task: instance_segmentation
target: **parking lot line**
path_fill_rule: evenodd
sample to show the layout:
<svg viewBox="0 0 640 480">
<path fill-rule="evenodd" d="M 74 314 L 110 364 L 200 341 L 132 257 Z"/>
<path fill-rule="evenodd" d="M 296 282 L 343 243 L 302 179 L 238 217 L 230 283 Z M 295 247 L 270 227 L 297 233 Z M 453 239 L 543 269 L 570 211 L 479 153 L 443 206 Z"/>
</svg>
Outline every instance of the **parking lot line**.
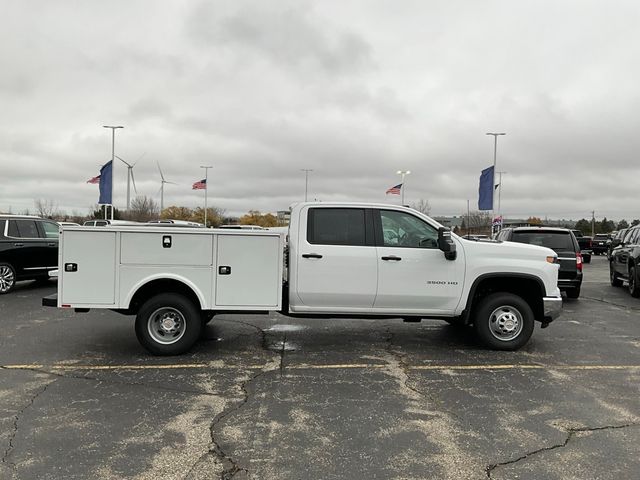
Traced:
<svg viewBox="0 0 640 480">
<path fill-rule="evenodd" d="M 222 365 L 214 363 L 185 363 L 182 364 L 130 365 L 123 364 L 112 365 L 46 364 L 18 364 L 0 365 L 0 369 L 19 370 L 88 371 L 139 370 L 204 369 L 253 370 L 263 368 L 267 365 Z M 446 370 L 467 371 L 494 370 L 572 370 L 576 371 L 585 370 L 633 370 L 640 369 L 640 365 L 553 365 L 531 364 L 494 364 L 454 365 L 439 364 L 435 365 L 406 365 L 407 370 L 426 371 L 442 371 Z M 385 369 L 389 364 L 359 363 L 352 364 L 309 364 L 287 365 L 286 370 L 328 370 L 351 369 Z"/>
</svg>

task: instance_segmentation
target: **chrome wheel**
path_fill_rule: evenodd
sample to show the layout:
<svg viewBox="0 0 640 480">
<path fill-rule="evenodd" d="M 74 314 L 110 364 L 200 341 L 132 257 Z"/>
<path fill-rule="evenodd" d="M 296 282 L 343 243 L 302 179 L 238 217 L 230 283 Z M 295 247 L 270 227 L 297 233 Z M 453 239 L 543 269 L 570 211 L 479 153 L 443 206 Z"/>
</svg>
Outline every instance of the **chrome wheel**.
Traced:
<svg viewBox="0 0 640 480">
<path fill-rule="evenodd" d="M 523 327 L 523 320 L 522 315 L 519 310 L 512 306 L 505 305 L 497 308 L 492 312 L 489 318 L 489 329 L 491 334 L 498 340 L 508 342 L 518 337 L 522 331 Z"/>
<path fill-rule="evenodd" d="M 7 293 L 14 287 L 15 283 L 15 274 L 11 266 L 7 265 L 0 265 L 0 293 Z"/>
<path fill-rule="evenodd" d="M 148 317 L 147 326 L 148 332 L 154 341 L 164 345 L 169 345 L 178 341 L 184 336 L 186 329 L 186 323 L 185 318 L 179 310 L 171 307 L 163 307 L 156 310 Z"/>
</svg>

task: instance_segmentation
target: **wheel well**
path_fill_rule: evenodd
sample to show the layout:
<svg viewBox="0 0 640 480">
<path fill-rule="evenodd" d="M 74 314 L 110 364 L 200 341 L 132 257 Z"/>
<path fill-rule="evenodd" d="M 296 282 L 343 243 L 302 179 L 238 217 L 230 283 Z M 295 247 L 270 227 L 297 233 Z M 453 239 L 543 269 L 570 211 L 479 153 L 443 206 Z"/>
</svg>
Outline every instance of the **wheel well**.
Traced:
<svg viewBox="0 0 640 480">
<path fill-rule="evenodd" d="M 172 293 L 182 294 L 192 302 L 199 309 L 201 306 L 198 297 L 190 287 L 180 281 L 171 279 L 158 279 L 149 282 L 137 290 L 130 303 L 127 314 L 136 314 L 142 305 L 149 299 L 157 294 Z"/>
<path fill-rule="evenodd" d="M 544 315 L 544 309 L 542 299 L 544 295 L 544 290 L 539 280 L 531 277 L 506 276 L 508 277 L 491 277 L 483 279 L 473 286 L 471 290 L 468 304 L 465 312 L 467 313 L 465 323 L 471 323 L 476 309 L 481 300 L 491 294 L 500 292 L 516 294 L 525 300 L 529 305 L 534 315 L 534 319 L 542 320 Z"/>
</svg>

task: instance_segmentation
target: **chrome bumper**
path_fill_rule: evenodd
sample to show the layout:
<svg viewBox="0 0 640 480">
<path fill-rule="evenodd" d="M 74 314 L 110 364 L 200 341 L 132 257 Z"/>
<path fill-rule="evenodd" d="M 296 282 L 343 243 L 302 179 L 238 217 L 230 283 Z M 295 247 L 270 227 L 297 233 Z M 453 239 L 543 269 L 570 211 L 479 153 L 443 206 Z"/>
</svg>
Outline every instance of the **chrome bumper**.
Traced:
<svg viewBox="0 0 640 480">
<path fill-rule="evenodd" d="M 547 322 L 551 321 L 558 317 L 561 313 L 562 309 L 562 297 L 543 297 L 543 310 L 544 320 Z"/>
</svg>

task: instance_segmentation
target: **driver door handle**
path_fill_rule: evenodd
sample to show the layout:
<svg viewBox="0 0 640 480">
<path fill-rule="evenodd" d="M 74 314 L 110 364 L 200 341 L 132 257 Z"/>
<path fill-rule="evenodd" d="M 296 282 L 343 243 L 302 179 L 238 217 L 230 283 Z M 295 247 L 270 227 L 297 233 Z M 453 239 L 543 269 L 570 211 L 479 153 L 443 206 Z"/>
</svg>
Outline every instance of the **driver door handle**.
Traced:
<svg viewBox="0 0 640 480">
<path fill-rule="evenodd" d="M 389 261 L 401 261 L 401 257 L 400 257 L 393 255 L 391 256 L 385 256 L 381 257 L 382 260 Z"/>
</svg>

